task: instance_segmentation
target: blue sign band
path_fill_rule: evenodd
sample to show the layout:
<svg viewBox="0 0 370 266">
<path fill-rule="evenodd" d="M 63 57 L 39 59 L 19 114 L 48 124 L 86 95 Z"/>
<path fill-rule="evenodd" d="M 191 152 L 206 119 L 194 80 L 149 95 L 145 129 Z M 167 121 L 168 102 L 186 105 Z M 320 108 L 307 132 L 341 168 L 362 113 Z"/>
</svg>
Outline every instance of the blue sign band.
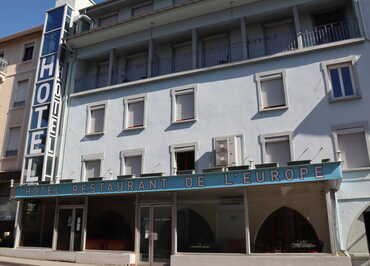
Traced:
<svg viewBox="0 0 370 266">
<path fill-rule="evenodd" d="M 339 162 L 331 163 L 304 165 L 288 167 L 259 169 L 244 171 L 237 171 L 216 173 L 189 175 L 173 176 L 146 178 L 130 178 L 122 180 L 116 180 L 89 182 L 28 186 L 21 186 L 16 188 L 16 199 L 68 196 L 107 195 L 149 192 L 180 191 L 219 188 L 244 187 L 262 185 L 295 183 L 306 182 L 325 181 L 342 179 L 342 171 Z"/>
</svg>

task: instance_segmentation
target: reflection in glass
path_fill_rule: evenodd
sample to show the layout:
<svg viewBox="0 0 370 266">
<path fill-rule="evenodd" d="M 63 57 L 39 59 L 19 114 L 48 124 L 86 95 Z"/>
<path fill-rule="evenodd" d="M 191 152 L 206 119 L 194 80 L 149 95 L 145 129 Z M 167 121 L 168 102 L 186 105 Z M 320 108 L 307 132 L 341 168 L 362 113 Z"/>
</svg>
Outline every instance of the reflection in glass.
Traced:
<svg viewBox="0 0 370 266">
<path fill-rule="evenodd" d="M 144 207 L 146 208 L 140 208 L 140 261 L 145 262 L 149 262 L 149 248 L 150 228 L 150 212 L 148 207 Z"/>
<path fill-rule="evenodd" d="M 62 26 L 64 11 L 64 7 L 61 7 L 48 12 L 47 24 L 46 27 L 46 32 L 59 28 Z"/>
<path fill-rule="evenodd" d="M 48 54 L 55 53 L 58 51 L 59 44 L 60 40 L 61 31 L 59 30 L 57 30 L 44 35 L 44 40 L 42 54 L 43 56 Z"/>
<path fill-rule="evenodd" d="M 165 262 L 165 263 L 169 262 L 171 254 L 171 234 L 172 216 L 171 207 L 155 207 L 154 210 L 153 233 L 154 247 L 153 258 L 154 262 Z"/>
<path fill-rule="evenodd" d="M 70 239 L 72 227 L 72 209 L 61 209 L 59 212 L 58 232 L 57 249 L 60 250 L 69 250 L 70 248 Z"/>
</svg>

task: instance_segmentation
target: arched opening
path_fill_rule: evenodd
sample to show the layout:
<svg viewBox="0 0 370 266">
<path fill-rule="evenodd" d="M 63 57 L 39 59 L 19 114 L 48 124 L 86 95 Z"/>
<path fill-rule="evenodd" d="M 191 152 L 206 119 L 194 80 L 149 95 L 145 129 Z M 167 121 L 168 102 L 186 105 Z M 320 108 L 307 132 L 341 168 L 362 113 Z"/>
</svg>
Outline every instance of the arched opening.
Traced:
<svg viewBox="0 0 370 266">
<path fill-rule="evenodd" d="M 319 240 L 313 227 L 307 219 L 298 212 L 290 208 L 282 207 L 271 214 L 263 223 L 258 233 L 255 243 L 254 252 L 261 253 L 312 253 L 321 252 L 323 247 L 323 242 Z"/>
<path fill-rule="evenodd" d="M 193 210 L 187 208 L 183 208 L 178 211 L 177 217 L 179 225 L 178 226 L 178 238 L 179 240 L 178 245 L 178 249 L 184 252 L 195 252 L 198 246 L 201 244 L 208 247 L 208 252 L 214 252 L 216 247 L 215 238 L 214 234 L 211 228 L 208 223 L 203 217 Z"/>
<path fill-rule="evenodd" d="M 370 253 L 370 207 L 361 209 L 362 213 L 355 219 L 352 224 L 348 235 L 347 246 L 347 250 L 351 253 Z"/>
</svg>

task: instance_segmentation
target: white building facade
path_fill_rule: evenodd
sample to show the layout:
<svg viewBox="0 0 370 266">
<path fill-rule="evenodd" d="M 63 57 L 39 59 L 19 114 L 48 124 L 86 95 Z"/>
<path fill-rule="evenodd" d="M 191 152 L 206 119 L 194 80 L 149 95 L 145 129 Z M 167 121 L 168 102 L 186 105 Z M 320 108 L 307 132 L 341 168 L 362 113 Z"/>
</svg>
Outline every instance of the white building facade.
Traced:
<svg viewBox="0 0 370 266">
<path fill-rule="evenodd" d="M 23 174 L 23 182 L 15 194 L 19 201 L 15 253 L 25 255 L 36 252 L 26 247 L 44 247 L 41 257 L 64 255 L 68 260 L 89 263 L 101 262 L 128 265 L 266 265 L 365 265 L 369 255 L 368 238 L 370 234 L 368 176 L 370 170 L 369 145 L 369 108 L 368 75 L 370 23 L 366 18 L 370 8 L 368 1 L 333 0 L 260 1 L 182 0 L 125 1 L 115 0 L 92 5 L 77 11 L 76 3 L 68 3 L 73 12 L 66 12 L 71 33 L 60 42 L 66 58 L 60 60 L 61 86 L 61 107 L 55 143 L 49 142 L 53 127 L 52 116 L 38 115 L 40 127 L 35 129 L 31 118 Z M 45 136 L 35 137 L 35 130 L 46 130 Z M 40 61 L 39 74 L 44 72 L 42 57 Z M 45 158 L 42 164 L 37 164 L 36 156 Z"/>
</svg>

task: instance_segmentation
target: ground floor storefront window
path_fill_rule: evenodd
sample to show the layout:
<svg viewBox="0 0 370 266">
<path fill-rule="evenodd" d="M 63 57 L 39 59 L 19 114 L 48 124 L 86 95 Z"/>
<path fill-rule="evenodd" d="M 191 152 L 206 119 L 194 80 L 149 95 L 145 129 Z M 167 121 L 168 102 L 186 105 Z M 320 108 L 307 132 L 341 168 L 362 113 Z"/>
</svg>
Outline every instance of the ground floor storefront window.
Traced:
<svg viewBox="0 0 370 266">
<path fill-rule="evenodd" d="M 135 227 L 135 196 L 124 196 L 120 197 L 103 197 L 89 198 L 88 205 L 88 214 L 86 234 L 86 249 L 101 250 L 117 250 L 134 251 Z"/>
<path fill-rule="evenodd" d="M 245 224 L 243 191 L 234 191 L 229 190 L 225 191 L 209 191 L 185 193 L 178 194 L 177 217 L 177 242 L 178 252 L 211 253 L 245 253 Z"/>
<path fill-rule="evenodd" d="M 44 247 L 51 248 L 52 246 L 53 232 L 54 224 L 55 208 L 56 204 L 55 199 L 50 199 L 46 200 L 45 199 L 41 200 L 26 200 L 23 202 L 23 206 L 21 226 L 21 237 L 20 246 L 33 247 Z"/>
<path fill-rule="evenodd" d="M 256 253 L 330 253 L 330 239 L 325 194 L 319 184 L 306 184 L 304 185 L 268 186 L 248 189 L 248 203 L 251 243 L 251 252 Z"/>
</svg>

